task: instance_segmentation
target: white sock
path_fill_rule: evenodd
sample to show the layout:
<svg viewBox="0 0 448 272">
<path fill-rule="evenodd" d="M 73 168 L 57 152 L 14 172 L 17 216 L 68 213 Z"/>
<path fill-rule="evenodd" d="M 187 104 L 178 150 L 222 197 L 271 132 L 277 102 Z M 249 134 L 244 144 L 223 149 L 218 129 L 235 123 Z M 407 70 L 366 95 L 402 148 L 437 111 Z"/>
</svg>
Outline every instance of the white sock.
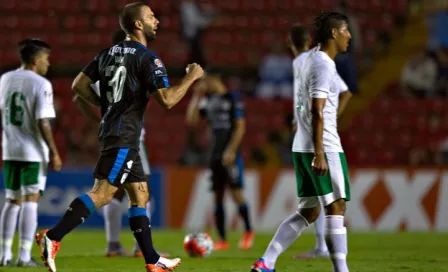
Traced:
<svg viewBox="0 0 448 272">
<path fill-rule="evenodd" d="M 315 228 L 316 244 L 316 249 L 323 252 L 327 252 L 328 251 L 325 239 L 325 213 L 323 209 L 322 209 L 317 219 L 314 223 Z"/>
<path fill-rule="evenodd" d="M 20 205 L 12 204 L 8 202 L 5 202 L 2 211 L 0 219 L 0 234 L 1 256 L 6 260 L 12 260 L 12 253 L 11 249 L 14 236 L 17 225 L 18 216 L 20 209 Z"/>
<path fill-rule="evenodd" d="M 19 259 L 25 262 L 30 261 L 31 257 L 31 252 L 34 236 L 35 235 L 38 223 L 37 219 L 38 215 L 38 203 L 34 202 L 25 202 L 20 206 L 22 207 L 20 212 L 19 221 L 19 235 L 20 239 L 19 254 Z"/>
<path fill-rule="evenodd" d="M 327 246 L 330 253 L 332 263 L 334 272 L 349 272 L 346 261 L 346 257 L 348 252 L 347 241 L 347 234 L 346 229 L 344 226 L 344 216 L 330 215 L 325 217 L 326 229 L 325 228 Z"/>
<path fill-rule="evenodd" d="M 146 208 L 147 214 L 148 217 L 150 222 L 151 222 L 151 201 L 148 201 Z M 134 250 L 134 252 L 141 251 L 140 247 L 139 246 L 137 241 L 135 241 Z"/>
<path fill-rule="evenodd" d="M 106 238 L 108 243 L 117 242 L 119 242 L 119 237 L 122 224 L 121 202 L 118 200 L 114 198 L 109 204 L 104 207 L 105 228 L 106 234 Z"/>
<path fill-rule="evenodd" d="M 263 257 L 268 268 L 274 269 L 276 261 L 280 254 L 284 252 L 300 235 L 301 233 L 309 224 L 305 218 L 297 212 L 296 212 L 290 216 L 282 222 L 277 231 L 275 235 L 271 241 Z"/>
</svg>

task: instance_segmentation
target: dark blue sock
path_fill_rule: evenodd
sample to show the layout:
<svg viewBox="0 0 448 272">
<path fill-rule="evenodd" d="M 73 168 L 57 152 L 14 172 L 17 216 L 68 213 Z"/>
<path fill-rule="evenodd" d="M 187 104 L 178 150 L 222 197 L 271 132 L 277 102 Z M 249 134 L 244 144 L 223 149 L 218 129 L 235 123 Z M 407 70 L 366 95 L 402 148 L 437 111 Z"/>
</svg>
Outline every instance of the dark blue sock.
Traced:
<svg viewBox="0 0 448 272">
<path fill-rule="evenodd" d="M 239 213 L 243 220 L 245 225 L 245 229 L 246 231 L 250 231 L 252 230 L 249 217 L 249 211 L 248 207 L 246 203 L 244 203 L 239 206 Z"/>
<path fill-rule="evenodd" d="M 59 222 L 51 229 L 47 233 L 47 237 L 52 240 L 61 241 L 64 236 L 70 232 L 79 225 L 83 223 L 95 210 L 95 206 L 91 198 L 86 194 L 84 194 L 73 200 L 68 209 L 63 216 Z"/>
<path fill-rule="evenodd" d="M 134 236 L 137 241 L 142 252 L 144 256 L 146 264 L 153 264 L 157 263 L 160 257 L 155 250 L 153 246 L 151 231 L 150 222 L 146 212 L 146 208 L 135 207 L 131 207 L 128 211 L 129 224 Z"/>
<path fill-rule="evenodd" d="M 224 208 L 222 204 L 217 204 L 215 208 L 215 222 L 216 226 L 220 239 L 224 241 L 226 240 L 225 223 L 225 215 Z"/>
</svg>

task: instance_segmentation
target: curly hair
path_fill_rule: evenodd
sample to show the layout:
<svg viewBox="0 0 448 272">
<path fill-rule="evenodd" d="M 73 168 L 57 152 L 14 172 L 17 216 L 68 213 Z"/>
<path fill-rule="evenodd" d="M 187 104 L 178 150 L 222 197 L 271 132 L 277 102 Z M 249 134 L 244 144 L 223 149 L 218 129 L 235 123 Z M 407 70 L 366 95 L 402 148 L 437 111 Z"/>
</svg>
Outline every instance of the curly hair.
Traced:
<svg viewBox="0 0 448 272">
<path fill-rule="evenodd" d="M 325 44 L 329 39 L 332 39 L 332 29 L 340 27 L 343 22 L 348 23 L 348 19 L 347 16 L 341 13 L 332 11 L 324 11 L 320 15 L 316 17 L 313 23 L 314 33 L 314 42 L 319 43 Z"/>
</svg>

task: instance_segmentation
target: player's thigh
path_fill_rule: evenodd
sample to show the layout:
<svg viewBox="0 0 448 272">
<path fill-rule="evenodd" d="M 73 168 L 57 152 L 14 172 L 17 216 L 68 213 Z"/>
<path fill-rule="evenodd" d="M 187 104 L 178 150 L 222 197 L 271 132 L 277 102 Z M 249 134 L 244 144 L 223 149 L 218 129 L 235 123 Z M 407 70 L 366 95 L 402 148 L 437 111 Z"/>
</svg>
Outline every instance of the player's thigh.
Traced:
<svg viewBox="0 0 448 272">
<path fill-rule="evenodd" d="M 21 199 L 20 182 L 20 172 L 21 162 L 17 161 L 4 160 L 3 165 L 3 178 L 4 186 L 6 194 L 6 199 L 13 200 L 19 200 Z"/>
<path fill-rule="evenodd" d="M 144 173 L 146 177 L 150 177 L 149 176 L 151 172 L 148 154 L 145 144 L 143 140 L 140 140 L 139 147 L 139 155 Z"/>
<path fill-rule="evenodd" d="M 348 166 L 345 155 L 344 153 L 331 152 L 333 153 L 326 153 L 326 155 L 328 166 L 328 178 L 325 178 L 324 182 L 321 183 L 323 193 L 321 197 L 321 201 L 324 206 L 326 206 L 336 201 L 341 200 L 345 201 L 337 203 L 344 203 L 350 200 L 350 186 L 349 179 Z"/>
<path fill-rule="evenodd" d="M 244 185 L 244 162 L 241 155 L 238 155 L 235 161 L 235 164 L 226 168 L 226 172 L 227 180 L 228 184 L 231 189 L 243 189 Z"/>
<path fill-rule="evenodd" d="M 292 152 L 293 160 L 296 178 L 296 185 L 298 201 L 298 208 L 303 209 L 314 208 L 319 206 L 319 195 L 316 184 L 317 180 L 316 176 L 313 172 L 311 168 L 312 159 L 314 154 L 312 153 Z"/>
</svg>

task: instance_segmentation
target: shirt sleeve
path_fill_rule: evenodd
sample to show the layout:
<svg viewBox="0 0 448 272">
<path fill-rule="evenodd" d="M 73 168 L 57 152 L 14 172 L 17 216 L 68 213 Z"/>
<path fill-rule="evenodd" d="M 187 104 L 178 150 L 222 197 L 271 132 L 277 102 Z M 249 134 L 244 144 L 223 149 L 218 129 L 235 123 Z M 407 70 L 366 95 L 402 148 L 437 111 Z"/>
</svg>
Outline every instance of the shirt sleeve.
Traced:
<svg viewBox="0 0 448 272">
<path fill-rule="evenodd" d="M 333 77 L 336 72 L 335 69 L 331 69 L 331 66 L 326 63 L 316 63 L 311 67 L 310 76 L 310 94 L 312 98 L 327 98 L 330 91 L 331 82 Z"/>
<path fill-rule="evenodd" d="M 164 65 L 160 59 L 156 58 L 144 58 L 141 63 L 142 67 L 143 77 L 144 81 L 149 92 L 152 93 L 159 89 L 165 88 L 169 88 L 170 86 L 168 78 L 167 72 Z"/>
<path fill-rule="evenodd" d="M 37 94 L 37 97 L 35 109 L 35 115 L 37 120 L 47 118 L 55 118 L 56 116 L 53 101 L 53 91 L 51 83 L 47 82 L 46 81 L 39 90 Z"/>
<path fill-rule="evenodd" d="M 82 71 L 82 72 L 90 78 L 93 82 L 97 82 L 98 81 L 100 76 L 99 73 L 99 56 L 101 53 L 95 57 L 93 61 L 88 64 Z"/>
<path fill-rule="evenodd" d="M 232 93 L 232 95 L 234 106 L 234 110 L 233 114 L 235 119 L 239 119 L 244 118 L 245 112 L 244 114 L 245 109 L 244 104 L 242 99 L 241 94 L 237 93 Z"/>
</svg>

